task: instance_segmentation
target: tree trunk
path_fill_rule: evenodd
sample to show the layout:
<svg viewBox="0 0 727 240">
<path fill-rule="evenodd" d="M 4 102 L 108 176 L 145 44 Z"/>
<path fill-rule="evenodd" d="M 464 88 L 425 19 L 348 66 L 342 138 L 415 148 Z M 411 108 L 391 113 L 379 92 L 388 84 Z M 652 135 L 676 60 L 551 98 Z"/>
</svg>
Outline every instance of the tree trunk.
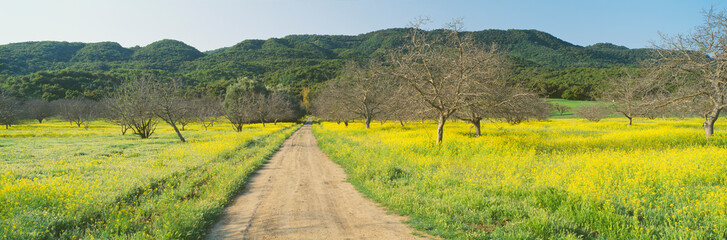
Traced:
<svg viewBox="0 0 727 240">
<path fill-rule="evenodd" d="M 705 118 L 705 122 L 704 122 L 703 126 L 705 130 L 706 137 L 708 138 L 712 136 L 714 131 L 714 124 L 718 118 L 719 114 L 719 110 L 715 113 L 711 114 Z"/>
<path fill-rule="evenodd" d="M 9 127 L 9 125 L 7 123 L 5 126 L 6 131 Z"/>
<path fill-rule="evenodd" d="M 628 121 L 628 126 L 631 126 L 632 124 L 632 117 L 628 117 L 629 123 Z"/>
<path fill-rule="evenodd" d="M 237 132 L 241 132 L 243 127 L 243 124 L 235 124 L 235 128 Z"/>
<path fill-rule="evenodd" d="M 262 120 L 261 119 L 262 127 L 265 127 L 265 122 L 266 121 Z"/>
<path fill-rule="evenodd" d="M 366 117 L 365 120 L 365 125 L 366 129 L 369 129 L 370 127 L 371 119 L 370 117 Z"/>
<path fill-rule="evenodd" d="M 477 120 L 473 120 L 472 123 L 474 125 L 475 131 L 476 136 L 481 136 L 481 120 L 479 119 L 475 119 Z"/>
<path fill-rule="evenodd" d="M 278 119 L 275 119 L 274 121 L 274 125 L 278 125 L 277 124 Z"/>
<path fill-rule="evenodd" d="M 41 123 L 42 125 L 43 118 L 39 118 L 37 119 L 40 125 Z"/>
<path fill-rule="evenodd" d="M 348 125 L 348 121 L 343 121 L 345 126 L 347 127 Z"/>
<path fill-rule="evenodd" d="M 177 134 L 181 142 L 186 142 L 186 141 L 182 135 L 180 131 L 177 127 L 176 124 L 172 123 L 169 124 L 173 127 L 173 128 Z"/>
<path fill-rule="evenodd" d="M 443 130 L 445 122 L 446 119 L 444 115 L 440 115 L 437 124 L 438 124 L 437 133 L 437 137 L 436 144 L 439 145 L 442 143 L 443 139 Z"/>
<path fill-rule="evenodd" d="M 401 120 L 399 120 L 400 125 L 403 127 L 405 126 L 404 122 Z"/>
</svg>

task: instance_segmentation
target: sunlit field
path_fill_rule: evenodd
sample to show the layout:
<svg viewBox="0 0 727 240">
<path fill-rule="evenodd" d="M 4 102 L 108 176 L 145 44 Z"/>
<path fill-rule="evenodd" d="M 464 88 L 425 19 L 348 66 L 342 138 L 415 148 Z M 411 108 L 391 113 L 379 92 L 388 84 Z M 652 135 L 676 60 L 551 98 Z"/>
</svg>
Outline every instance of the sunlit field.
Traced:
<svg viewBox="0 0 727 240">
<path fill-rule="evenodd" d="M 504 123 L 484 123 L 481 137 L 475 137 L 469 124 L 461 122 L 447 122 L 443 146 L 434 146 L 436 127 L 435 123 L 414 123 L 401 127 L 398 123 L 372 124 L 372 129 L 366 130 L 361 122 L 346 126 L 327 122 L 314 126 L 314 132 L 323 151 L 345 169 L 354 185 L 368 196 L 397 213 L 409 216 L 411 225 L 434 235 L 456 239 L 477 238 L 656 239 L 727 239 L 727 126 L 724 121 L 718 121 L 716 136 L 708 140 L 704 136 L 700 119 L 635 120 L 634 126 L 628 127 L 625 119 L 613 118 L 594 123 L 579 119 L 560 119 L 542 122 L 528 122 L 515 126 Z"/>
<path fill-rule="evenodd" d="M 290 134 L 300 126 L 289 123 L 268 124 L 263 128 L 260 124 L 246 125 L 241 133 L 235 132 L 230 124 L 220 123 L 206 131 L 201 125 L 191 124 L 183 133 L 189 142 L 181 144 L 171 128 L 161 122 L 151 139 L 142 140 L 130 132 L 122 136 L 119 127 L 105 122 L 92 122 L 88 128 L 71 126 L 68 122 L 52 121 L 44 124 L 31 123 L 14 126 L 8 130 L 0 129 L 0 239 L 42 239 L 75 238 L 101 239 L 136 238 L 165 239 L 199 238 L 219 215 L 226 203 L 240 191 L 250 174 L 267 160 Z"/>
</svg>

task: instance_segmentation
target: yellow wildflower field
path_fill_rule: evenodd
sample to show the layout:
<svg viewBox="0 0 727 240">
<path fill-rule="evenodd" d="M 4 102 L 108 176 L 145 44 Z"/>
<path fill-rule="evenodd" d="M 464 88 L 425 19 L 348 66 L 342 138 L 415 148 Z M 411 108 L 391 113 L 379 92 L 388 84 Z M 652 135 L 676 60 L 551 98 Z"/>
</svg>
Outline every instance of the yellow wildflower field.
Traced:
<svg viewBox="0 0 727 240">
<path fill-rule="evenodd" d="M 242 132 L 235 132 L 230 124 L 220 123 L 206 131 L 201 125 L 191 124 L 183 133 L 189 142 L 180 144 L 173 129 L 161 123 L 150 139 L 140 139 L 130 131 L 123 137 L 118 126 L 102 121 L 92 122 L 88 128 L 70 126 L 68 122 L 52 121 L 44 124 L 30 123 L 0 130 L 0 239 L 109 238 L 199 238 L 226 204 L 241 188 L 249 175 L 265 161 L 299 125 L 288 123 L 270 124 L 263 128 L 258 124 L 246 125 Z"/>
<path fill-rule="evenodd" d="M 412 123 L 402 127 L 397 123 L 375 124 L 367 131 L 361 123 L 345 125 L 326 122 L 314 126 L 314 132 L 323 151 L 343 167 L 359 190 L 398 213 L 409 216 L 412 226 L 432 234 L 455 239 L 483 238 L 650 239 L 724 239 L 727 234 L 727 126 L 718 120 L 716 137 L 705 139 L 700 119 L 638 119 L 634 126 L 627 127 L 625 119 L 613 118 L 594 123 L 579 119 L 559 119 L 547 121 L 533 121 L 515 125 L 500 123 L 483 123 L 481 137 L 474 136 L 472 126 L 464 122 L 448 122 L 445 127 L 444 142 L 441 146 L 434 146 L 436 123 Z"/>
</svg>

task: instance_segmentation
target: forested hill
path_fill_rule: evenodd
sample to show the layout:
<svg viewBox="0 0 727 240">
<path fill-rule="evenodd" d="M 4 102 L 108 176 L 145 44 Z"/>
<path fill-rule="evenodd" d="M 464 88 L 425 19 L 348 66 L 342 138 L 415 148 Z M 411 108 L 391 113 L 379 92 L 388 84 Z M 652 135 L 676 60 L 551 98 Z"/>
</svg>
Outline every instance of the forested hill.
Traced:
<svg viewBox="0 0 727 240">
<path fill-rule="evenodd" d="M 293 35 L 265 40 L 245 40 L 233 46 L 203 53 L 191 46 L 176 40 L 161 40 L 143 47 L 125 48 L 115 42 L 83 43 L 55 42 L 29 42 L 0 45 L 0 79 L 2 87 L 24 97 L 41 97 L 43 89 L 29 89 L 49 85 L 58 91 L 71 90 L 77 95 L 96 89 L 66 89 L 71 88 L 89 88 L 93 86 L 67 86 L 74 76 L 108 76 L 118 80 L 128 74 L 141 71 L 153 71 L 171 76 L 187 78 L 200 89 L 218 94 L 229 83 L 242 76 L 257 77 L 269 84 L 280 84 L 298 89 L 304 86 L 312 86 L 319 82 L 335 77 L 343 63 L 349 60 L 361 61 L 366 59 L 382 57 L 386 51 L 402 45 L 408 30 L 402 28 L 381 30 L 354 36 L 328 35 Z M 558 97 L 576 85 L 587 92 L 603 74 L 613 74 L 615 68 L 636 66 L 641 60 L 649 58 L 649 49 L 631 49 L 606 43 L 584 47 L 571 44 L 546 33 L 535 30 L 484 30 L 472 32 L 477 41 L 483 43 L 496 43 L 507 52 L 517 64 L 519 77 L 537 83 L 551 95 Z M 575 98 L 583 98 L 588 96 L 569 93 Z M 442 34 L 442 30 L 433 30 L 428 34 Z M 65 78 L 62 84 L 50 78 Z M 566 80 L 568 85 L 559 85 Z"/>
</svg>

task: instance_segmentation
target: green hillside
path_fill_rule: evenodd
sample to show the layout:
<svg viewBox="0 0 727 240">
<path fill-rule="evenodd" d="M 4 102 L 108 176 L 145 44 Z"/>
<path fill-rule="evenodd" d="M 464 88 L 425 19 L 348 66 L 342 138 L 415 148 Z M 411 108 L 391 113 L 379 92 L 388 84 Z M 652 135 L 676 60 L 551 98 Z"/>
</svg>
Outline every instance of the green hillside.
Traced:
<svg viewBox="0 0 727 240">
<path fill-rule="evenodd" d="M 199 90 L 220 94 L 229 83 L 242 76 L 258 78 L 270 85 L 280 84 L 296 88 L 309 87 L 336 76 L 343 63 L 350 60 L 362 61 L 372 58 L 383 58 L 388 51 L 404 44 L 408 29 L 400 28 L 382 30 L 353 36 L 331 35 L 293 35 L 265 40 L 245 40 L 233 46 L 210 51 L 204 53 L 180 41 L 166 39 L 141 47 L 125 48 L 115 42 L 85 43 L 51 42 L 29 42 L 0 45 L 0 86 L 6 89 L 16 90 L 15 94 L 25 97 L 38 97 L 44 94 L 43 85 L 36 86 L 39 90 L 28 96 L 28 91 L 16 92 L 33 74 L 43 72 L 44 76 L 53 76 L 69 79 L 83 71 L 89 74 L 105 74 L 119 79 L 144 71 L 152 71 L 174 77 L 185 78 Z M 547 33 L 535 30 L 484 30 L 471 33 L 477 41 L 484 44 L 495 43 L 506 51 L 514 64 L 515 78 L 532 83 L 550 96 L 568 99 L 589 99 L 593 90 L 598 88 L 601 81 L 618 73 L 620 68 L 635 67 L 643 60 L 651 57 L 648 49 L 631 49 L 606 43 L 584 47 L 571 44 Z M 69 89 L 81 93 L 108 88 L 110 86 L 96 86 L 97 89 Z M 428 34 L 443 34 L 442 30 L 432 30 Z"/>
</svg>

